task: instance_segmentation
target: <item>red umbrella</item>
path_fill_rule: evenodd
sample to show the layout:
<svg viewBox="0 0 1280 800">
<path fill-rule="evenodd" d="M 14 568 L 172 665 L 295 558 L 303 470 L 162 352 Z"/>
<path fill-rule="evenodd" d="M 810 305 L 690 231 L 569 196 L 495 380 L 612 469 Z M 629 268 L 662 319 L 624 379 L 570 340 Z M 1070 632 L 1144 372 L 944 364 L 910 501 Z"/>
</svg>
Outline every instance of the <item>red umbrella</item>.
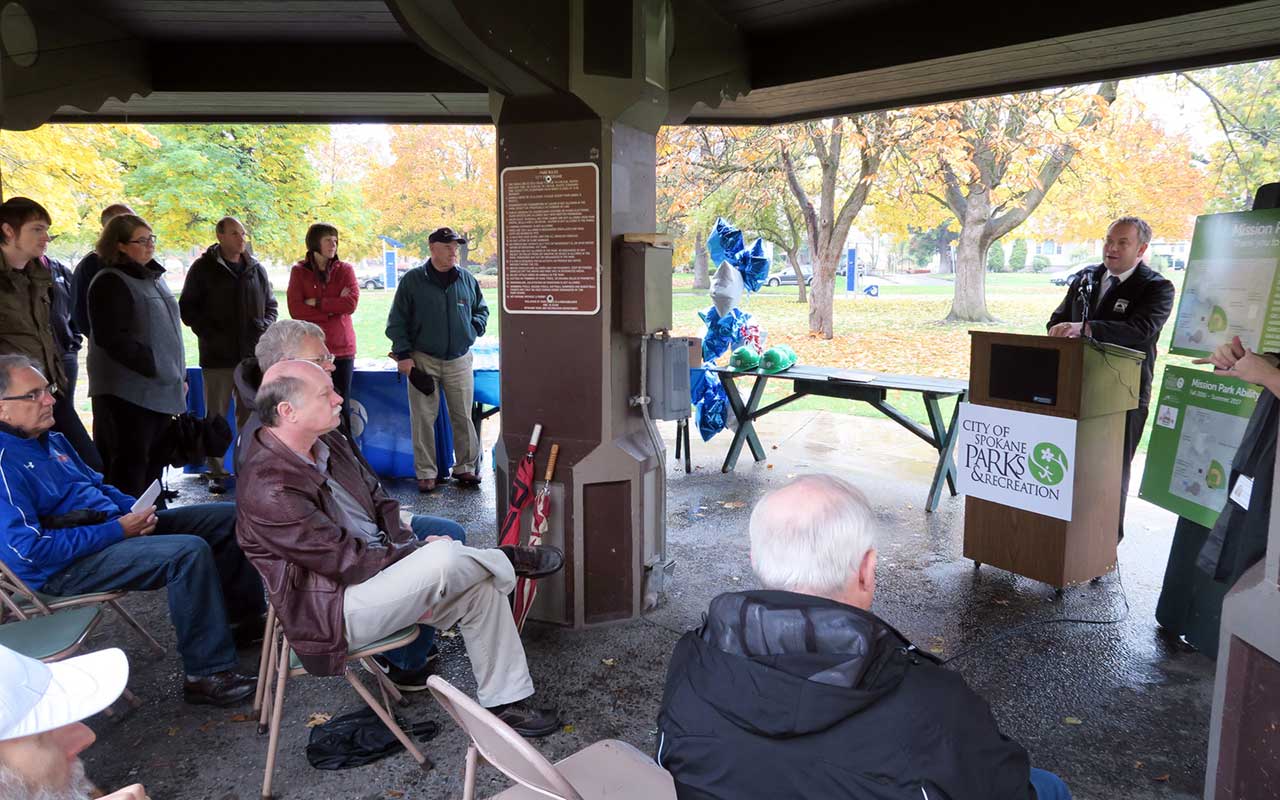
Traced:
<svg viewBox="0 0 1280 800">
<path fill-rule="evenodd" d="M 538 492 L 534 500 L 533 519 L 529 541 L 530 546 L 542 545 L 543 536 L 549 528 L 549 489 L 554 473 L 558 456 L 559 444 L 552 444 L 544 479 L 544 484 Z M 522 630 L 537 593 L 537 580 L 520 577 L 517 582 L 513 612 L 518 630 Z"/>
<path fill-rule="evenodd" d="M 542 428 L 541 424 L 535 424 L 527 450 L 515 470 L 510 487 L 508 508 L 501 527 L 500 544 L 506 546 L 516 546 L 520 544 L 520 517 L 532 498 L 532 492 L 534 469 L 534 459 Z"/>
</svg>

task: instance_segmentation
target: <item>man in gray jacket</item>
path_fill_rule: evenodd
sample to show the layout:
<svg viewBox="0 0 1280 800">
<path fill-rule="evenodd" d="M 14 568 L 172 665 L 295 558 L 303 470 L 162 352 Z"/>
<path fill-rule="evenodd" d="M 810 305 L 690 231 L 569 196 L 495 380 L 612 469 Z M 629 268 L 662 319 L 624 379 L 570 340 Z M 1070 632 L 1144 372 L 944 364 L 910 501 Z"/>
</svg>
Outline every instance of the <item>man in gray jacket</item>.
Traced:
<svg viewBox="0 0 1280 800">
<path fill-rule="evenodd" d="M 436 464 L 434 426 L 439 409 L 440 391 L 445 394 L 454 437 L 455 453 L 454 477 L 462 486 L 478 486 L 479 440 L 470 416 L 474 395 L 471 347 L 476 338 L 485 334 L 489 312 L 478 283 L 470 272 L 459 267 L 459 252 L 466 239 L 447 227 L 434 231 L 429 238 L 430 257 L 426 263 L 407 272 L 398 286 L 388 318 L 386 330 L 399 371 L 407 376 L 415 367 L 433 378 L 440 390 L 430 394 L 409 390 L 415 469 L 419 492 L 432 492 L 442 479 Z"/>
</svg>

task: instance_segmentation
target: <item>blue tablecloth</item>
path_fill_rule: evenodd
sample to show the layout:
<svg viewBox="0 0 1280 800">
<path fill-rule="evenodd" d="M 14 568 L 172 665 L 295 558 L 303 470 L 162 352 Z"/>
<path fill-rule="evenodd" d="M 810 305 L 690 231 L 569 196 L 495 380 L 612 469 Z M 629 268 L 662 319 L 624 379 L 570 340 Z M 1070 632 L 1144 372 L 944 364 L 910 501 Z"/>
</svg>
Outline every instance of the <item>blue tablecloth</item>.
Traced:
<svg viewBox="0 0 1280 800">
<path fill-rule="evenodd" d="M 388 478 L 414 478 L 412 440 L 407 391 L 411 390 L 406 379 L 393 369 L 355 369 L 348 406 L 354 438 L 368 462 L 380 476 Z M 500 406 L 497 339 L 486 337 L 478 341 L 472 349 L 475 399 L 477 403 L 494 407 Z M 454 463 L 452 431 L 445 397 L 441 392 L 440 409 L 435 425 L 438 468 L 441 474 L 447 473 Z M 202 373 L 198 367 L 189 367 L 187 373 L 189 388 L 187 404 L 189 412 L 204 417 L 205 409 Z M 232 451 L 228 451 L 225 461 L 227 472 L 233 471 Z M 203 472 L 205 465 L 189 465 L 186 472 Z M 233 409 L 229 418 L 234 440 L 235 414 Z"/>
</svg>

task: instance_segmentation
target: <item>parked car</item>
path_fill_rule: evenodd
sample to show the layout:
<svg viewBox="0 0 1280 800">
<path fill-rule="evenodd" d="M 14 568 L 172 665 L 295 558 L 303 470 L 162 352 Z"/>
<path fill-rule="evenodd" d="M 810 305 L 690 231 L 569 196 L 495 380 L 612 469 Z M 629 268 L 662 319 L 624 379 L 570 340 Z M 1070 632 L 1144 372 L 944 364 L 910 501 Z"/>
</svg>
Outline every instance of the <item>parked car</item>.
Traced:
<svg viewBox="0 0 1280 800">
<path fill-rule="evenodd" d="M 361 288 L 366 290 L 377 289 L 385 289 L 385 284 L 383 276 L 378 274 L 368 274 L 358 277 L 358 281 Z"/>
<path fill-rule="evenodd" d="M 766 285 L 774 287 L 785 285 L 797 286 L 797 280 L 794 268 L 790 266 L 786 266 L 771 275 L 766 282 Z M 811 285 L 812 281 L 812 268 L 808 265 L 801 265 L 806 285 Z"/>
</svg>

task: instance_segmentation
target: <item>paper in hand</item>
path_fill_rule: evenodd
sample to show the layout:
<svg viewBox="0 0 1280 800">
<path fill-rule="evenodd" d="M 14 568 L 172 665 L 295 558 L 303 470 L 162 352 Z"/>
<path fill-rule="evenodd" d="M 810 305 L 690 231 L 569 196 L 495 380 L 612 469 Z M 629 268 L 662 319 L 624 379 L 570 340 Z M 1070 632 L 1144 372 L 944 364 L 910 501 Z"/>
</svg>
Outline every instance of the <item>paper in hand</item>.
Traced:
<svg viewBox="0 0 1280 800">
<path fill-rule="evenodd" d="M 161 491 L 161 486 L 160 482 L 157 478 L 134 503 L 131 508 L 131 512 L 135 513 L 147 508 L 155 505 Z"/>
</svg>

